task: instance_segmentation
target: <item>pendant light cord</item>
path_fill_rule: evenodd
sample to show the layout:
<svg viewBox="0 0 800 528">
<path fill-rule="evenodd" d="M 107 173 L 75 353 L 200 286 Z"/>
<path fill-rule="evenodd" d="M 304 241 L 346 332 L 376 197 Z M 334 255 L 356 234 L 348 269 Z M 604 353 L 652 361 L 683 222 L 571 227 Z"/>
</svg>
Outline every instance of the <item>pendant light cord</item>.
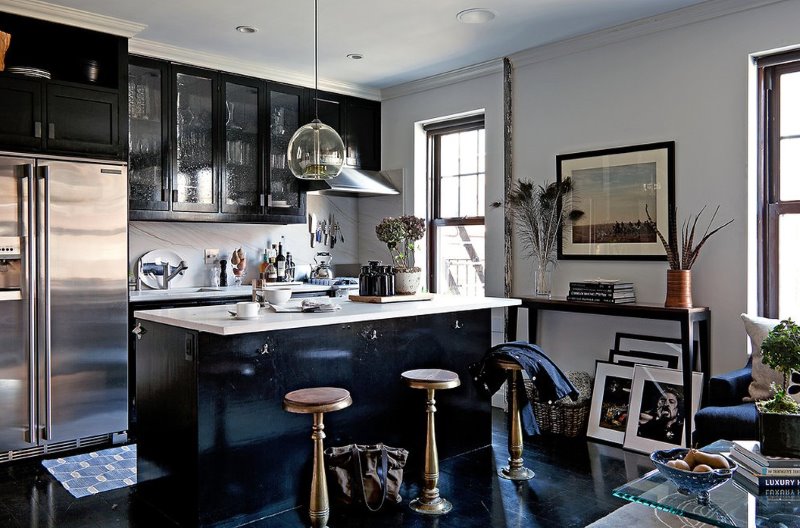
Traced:
<svg viewBox="0 0 800 528">
<path fill-rule="evenodd" d="M 318 22 L 318 0 L 314 0 L 314 52 L 315 74 L 315 119 L 319 120 L 318 119 L 318 30 L 317 26 Z"/>
</svg>

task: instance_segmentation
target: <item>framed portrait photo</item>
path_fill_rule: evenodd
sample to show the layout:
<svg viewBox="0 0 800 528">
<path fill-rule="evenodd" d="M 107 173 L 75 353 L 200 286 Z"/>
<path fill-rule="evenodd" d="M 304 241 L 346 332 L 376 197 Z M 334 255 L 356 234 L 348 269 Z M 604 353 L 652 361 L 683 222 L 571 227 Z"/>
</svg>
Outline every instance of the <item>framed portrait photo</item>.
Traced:
<svg viewBox="0 0 800 528">
<path fill-rule="evenodd" d="M 702 390 L 702 373 L 692 373 L 692 391 L 691 416 L 684 416 L 684 407 L 682 374 L 680 370 L 640 365 L 635 365 L 634 370 L 630 404 L 630 415 L 626 425 L 624 448 L 644 453 L 649 453 L 656 450 L 685 447 L 685 427 L 692 427 L 693 417 L 699 406 Z"/>
<path fill-rule="evenodd" d="M 558 259 L 653 260 L 666 260 L 665 251 L 654 230 L 648 222 L 648 213 L 662 234 L 669 233 L 675 203 L 674 142 L 657 143 L 559 155 L 556 159 L 558 183 L 570 177 L 573 185 L 571 200 L 573 209 L 584 213 L 579 218 L 562 225 L 558 248 Z"/>
<path fill-rule="evenodd" d="M 587 431 L 587 436 L 593 438 L 620 445 L 623 444 L 629 412 L 629 405 L 634 367 L 617 364 L 597 360 L 596 365 L 595 378 Z"/>
<path fill-rule="evenodd" d="M 678 368 L 679 356 L 640 351 L 617 350 L 611 349 L 609 353 L 609 362 L 630 366 L 634 366 L 638 364 L 670 368 Z"/>
</svg>

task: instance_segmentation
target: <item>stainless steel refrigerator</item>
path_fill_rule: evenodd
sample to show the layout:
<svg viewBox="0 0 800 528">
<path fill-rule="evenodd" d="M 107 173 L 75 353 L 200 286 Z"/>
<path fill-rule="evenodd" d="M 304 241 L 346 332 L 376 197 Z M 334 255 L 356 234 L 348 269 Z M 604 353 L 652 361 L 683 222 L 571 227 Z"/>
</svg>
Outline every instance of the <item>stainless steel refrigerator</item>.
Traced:
<svg viewBox="0 0 800 528">
<path fill-rule="evenodd" d="M 0 462 L 102 442 L 127 429 L 127 172 L 124 164 L 0 154 Z"/>
</svg>

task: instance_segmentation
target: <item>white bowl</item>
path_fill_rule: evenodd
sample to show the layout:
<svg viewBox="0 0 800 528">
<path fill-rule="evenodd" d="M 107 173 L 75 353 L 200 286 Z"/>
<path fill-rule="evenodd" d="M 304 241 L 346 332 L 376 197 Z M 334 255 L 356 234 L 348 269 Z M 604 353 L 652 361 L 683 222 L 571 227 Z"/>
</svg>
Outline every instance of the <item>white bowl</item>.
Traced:
<svg viewBox="0 0 800 528">
<path fill-rule="evenodd" d="M 264 296 L 265 300 L 271 304 L 280 305 L 286 303 L 291 297 L 292 289 L 288 287 L 280 287 L 278 288 L 272 288 L 264 290 Z"/>
</svg>

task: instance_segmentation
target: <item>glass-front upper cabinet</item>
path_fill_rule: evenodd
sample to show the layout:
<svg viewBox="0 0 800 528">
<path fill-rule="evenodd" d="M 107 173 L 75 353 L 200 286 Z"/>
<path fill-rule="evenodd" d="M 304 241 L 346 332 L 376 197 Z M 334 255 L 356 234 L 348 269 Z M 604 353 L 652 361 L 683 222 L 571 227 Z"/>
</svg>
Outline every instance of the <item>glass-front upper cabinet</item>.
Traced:
<svg viewBox="0 0 800 528">
<path fill-rule="evenodd" d="M 220 116 L 224 121 L 221 177 L 222 193 L 222 213 L 260 213 L 263 198 L 262 158 L 260 154 L 259 119 L 259 108 L 264 108 L 259 103 L 262 83 L 257 80 L 249 81 L 240 77 L 230 77 L 222 76 L 221 81 L 223 88 L 223 103 Z"/>
<path fill-rule="evenodd" d="M 172 207 L 174 211 L 218 212 L 218 192 L 215 168 L 214 130 L 216 125 L 214 112 L 217 75 L 213 72 L 192 68 L 174 67 L 173 90 L 174 107 L 173 148 L 172 164 L 173 168 L 172 195 Z"/>
<path fill-rule="evenodd" d="M 170 181 L 166 167 L 166 160 L 168 129 L 168 106 L 161 103 L 165 96 L 168 100 L 168 65 L 162 62 L 132 57 L 129 63 L 128 105 L 129 123 L 129 197 L 131 210 L 148 210 L 165 211 L 169 209 Z"/>
<path fill-rule="evenodd" d="M 272 83 L 268 83 L 268 100 L 269 122 L 266 128 L 269 132 L 268 145 L 268 215 L 305 215 L 305 194 L 302 187 L 302 182 L 293 176 L 287 164 L 287 150 L 289 141 L 296 130 L 305 123 L 300 122 L 301 116 L 305 115 L 303 105 L 304 93 L 302 88 Z"/>
</svg>

